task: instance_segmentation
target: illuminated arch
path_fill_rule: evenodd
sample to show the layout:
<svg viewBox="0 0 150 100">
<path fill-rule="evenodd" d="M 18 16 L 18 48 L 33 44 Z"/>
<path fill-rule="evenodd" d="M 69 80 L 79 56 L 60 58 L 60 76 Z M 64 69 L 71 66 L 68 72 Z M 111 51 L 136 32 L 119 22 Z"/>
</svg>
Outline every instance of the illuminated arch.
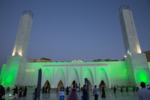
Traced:
<svg viewBox="0 0 150 100">
<path fill-rule="evenodd" d="M 51 74 L 49 69 L 48 68 L 44 70 L 43 69 L 42 82 L 41 86 L 43 87 L 46 81 L 48 80 L 51 85 Z"/>
<path fill-rule="evenodd" d="M 100 71 L 99 69 L 97 78 L 98 86 L 102 80 L 105 82 L 106 86 L 107 89 L 109 87 L 109 83 L 107 74 L 104 68 L 100 68 Z"/>
<path fill-rule="evenodd" d="M 94 81 L 92 71 L 88 68 L 84 71 L 83 80 L 82 82 L 84 83 L 84 79 L 87 78 L 90 82 L 93 87 L 94 85 Z"/>
<path fill-rule="evenodd" d="M 71 85 L 74 80 L 75 80 L 78 86 L 79 86 L 79 76 L 77 71 L 74 67 L 74 69 L 72 69 L 69 75 L 69 85 Z"/>
<path fill-rule="evenodd" d="M 60 68 L 57 72 L 55 76 L 55 85 L 54 83 L 55 86 L 53 87 L 57 87 L 58 82 L 59 84 L 60 79 L 65 87 L 65 78 L 64 71 Z"/>
</svg>

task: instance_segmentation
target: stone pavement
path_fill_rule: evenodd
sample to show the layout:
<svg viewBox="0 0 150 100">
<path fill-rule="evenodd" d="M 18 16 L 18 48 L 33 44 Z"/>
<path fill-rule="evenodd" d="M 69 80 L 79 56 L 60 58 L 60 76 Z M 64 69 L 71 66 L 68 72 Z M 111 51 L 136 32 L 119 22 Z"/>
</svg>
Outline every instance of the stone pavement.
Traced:
<svg viewBox="0 0 150 100">
<path fill-rule="evenodd" d="M 121 93 L 120 90 L 117 90 L 116 94 L 113 93 L 113 90 L 109 90 L 111 89 L 105 91 L 106 97 L 107 98 L 101 98 L 101 93 L 99 92 L 98 100 L 138 100 L 138 95 L 137 95 L 138 93 L 136 92 L 132 92 L 130 89 L 130 92 L 126 93 L 128 92 L 125 92 Z M 51 91 L 51 93 L 49 93 L 43 94 L 41 91 L 40 100 L 59 100 L 59 93 L 56 93 L 56 91 Z M 27 97 L 24 97 L 16 99 L 11 99 L 7 97 L 6 96 L 5 100 L 33 100 L 32 97 L 32 95 L 34 91 L 33 89 L 28 89 L 27 93 Z M 89 100 L 94 100 L 94 97 L 92 93 L 90 91 L 89 96 Z M 78 97 L 78 100 L 81 100 L 80 93 L 80 92 L 77 93 Z M 7 95 L 11 93 L 11 94 L 14 92 L 10 91 L 9 93 L 6 93 Z M 67 97 L 66 95 L 64 100 L 67 100 L 68 95 Z"/>
</svg>

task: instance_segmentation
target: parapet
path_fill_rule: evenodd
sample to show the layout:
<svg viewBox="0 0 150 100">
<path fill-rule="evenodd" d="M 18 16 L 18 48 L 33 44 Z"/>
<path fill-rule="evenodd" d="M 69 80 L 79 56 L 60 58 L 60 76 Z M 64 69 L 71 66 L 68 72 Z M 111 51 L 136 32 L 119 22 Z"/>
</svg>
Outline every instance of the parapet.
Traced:
<svg viewBox="0 0 150 100">
<path fill-rule="evenodd" d="M 33 14 L 31 10 L 27 10 L 22 12 L 24 13 L 21 15 L 28 14 L 33 18 Z"/>
<path fill-rule="evenodd" d="M 119 12 L 123 11 L 122 10 L 122 9 L 126 9 L 130 10 L 130 6 L 128 5 L 121 5 L 119 8 Z"/>
</svg>

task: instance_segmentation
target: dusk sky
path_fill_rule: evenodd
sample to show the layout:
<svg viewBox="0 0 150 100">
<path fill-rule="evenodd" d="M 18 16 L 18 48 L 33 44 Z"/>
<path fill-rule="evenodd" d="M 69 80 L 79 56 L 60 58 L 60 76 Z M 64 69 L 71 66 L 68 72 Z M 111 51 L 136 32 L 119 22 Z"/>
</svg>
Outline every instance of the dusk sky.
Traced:
<svg viewBox="0 0 150 100">
<path fill-rule="evenodd" d="M 66 0 L 7 0 L 0 0 L 0 35 L 1 33 L 0 40 L 0 70 L 2 65 L 6 63 L 8 55 L 12 55 L 12 53 L 16 38 L 20 20 L 23 11 L 27 10 L 31 10 L 34 14 L 33 18 L 33 22 L 29 44 L 27 58 L 38 59 L 43 58 L 48 58 L 55 62 L 56 61 L 71 61 L 78 58 L 83 61 L 92 61 L 96 59 L 113 59 L 122 60 L 123 56 L 126 54 L 125 50 L 124 45 L 120 23 L 118 10 L 121 5 L 129 5 L 132 11 L 137 32 L 142 52 L 150 50 L 150 0 Z"/>
</svg>

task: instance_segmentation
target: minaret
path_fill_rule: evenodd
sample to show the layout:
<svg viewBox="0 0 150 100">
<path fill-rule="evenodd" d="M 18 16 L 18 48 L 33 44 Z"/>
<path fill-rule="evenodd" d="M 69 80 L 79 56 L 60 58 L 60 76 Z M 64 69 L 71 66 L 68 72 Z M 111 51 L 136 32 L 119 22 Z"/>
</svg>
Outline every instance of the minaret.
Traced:
<svg viewBox="0 0 150 100">
<path fill-rule="evenodd" d="M 26 67 L 27 60 L 26 56 L 27 58 L 27 53 L 28 47 L 30 36 L 32 26 L 33 18 L 33 13 L 30 11 L 24 11 L 22 16 L 21 17 L 21 18 L 18 31 L 16 39 L 15 44 L 13 51 L 12 56 L 10 56 L 8 57 L 5 69 L 5 73 L 4 77 L 5 76 L 2 80 L 2 85 L 6 87 L 14 87 L 16 85 L 24 85 L 23 82 L 24 84 L 24 79 Z"/>
<path fill-rule="evenodd" d="M 23 11 L 23 14 L 21 18 L 18 31 L 16 39 L 15 44 L 13 51 L 12 56 L 14 56 L 18 55 L 26 58 L 27 54 L 28 47 L 30 36 L 32 25 L 33 19 L 32 19 L 33 17 L 33 13 L 30 11 Z"/>
<path fill-rule="evenodd" d="M 128 6 L 124 5 L 126 6 L 120 6 L 119 11 L 120 22 L 121 24 L 122 32 L 124 43 L 126 54 L 126 58 L 125 58 L 128 71 L 129 84 L 135 85 L 139 86 L 142 81 L 146 83 L 147 85 L 149 82 L 150 78 L 150 74 L 148 64 L 146 57 L 144 53 L 141 53 L 141 50 L 137 34 L 134 21 L 133 18 L 132 11 L 131 11 L 129 6 L 127 5 Z"/>
</svg>

